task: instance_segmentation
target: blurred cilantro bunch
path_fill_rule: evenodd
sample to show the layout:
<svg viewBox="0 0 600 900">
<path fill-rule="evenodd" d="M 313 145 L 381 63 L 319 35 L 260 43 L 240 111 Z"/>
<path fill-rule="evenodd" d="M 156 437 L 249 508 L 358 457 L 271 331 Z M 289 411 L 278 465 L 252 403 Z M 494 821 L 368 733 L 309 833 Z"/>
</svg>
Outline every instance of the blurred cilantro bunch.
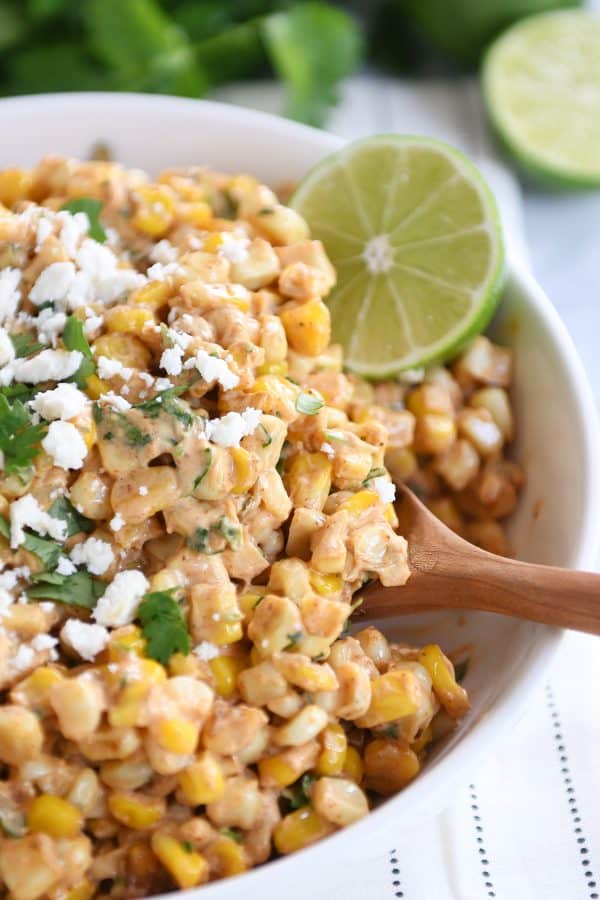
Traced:
<svg viewBox="0 0 600 900">
<path fill-rule="evenodd" d="M 205 96 L 214 87 L 235 80 L 271 74 L 282 80 L 286 88 L 286 115 L 320 126 L 330 106 L 336 101 L 339 82 L 357 68 L 366 55 L 377 64 L 396 69 L 421 68 L 433 49 L 459 65 L 475 64 L 489 39 L 517 18 L 534 12 L 579 4 L 582 0 L 0 0 L 0 95 L 69 90 L 121 90 L 169 93 L 195 97 Z"/>
</svg>

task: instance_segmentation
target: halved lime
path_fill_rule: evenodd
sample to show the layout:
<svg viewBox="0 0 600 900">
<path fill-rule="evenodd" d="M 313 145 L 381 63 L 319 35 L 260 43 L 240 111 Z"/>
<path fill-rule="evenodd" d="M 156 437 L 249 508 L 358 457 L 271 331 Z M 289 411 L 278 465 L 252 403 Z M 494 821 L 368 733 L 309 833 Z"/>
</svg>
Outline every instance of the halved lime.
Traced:
<svg viewBox="0 0 600 900">
<path fill-rule="evenodd" d="M 306 219 L 314 237 L 321 240 L 338 272 L 338 282 L 327 301 L 332 314 L 333 338 L 344 346 L 346 367 L 366 377 L 381 377 L 451 357 L 467 340 L 485 327 L 495 308 L 502 282 L 503 250 L 500 222 L 493 197 L 481 175 L 463 155 L 446 144 L 425 137 L 382 135 L 358 141 L 324 160 L 305 177 L 290 202 Z"/>
<path fill-rule="evenodd" d="M 514 26 L 493 43 L 485 57 L 483 69 L 484 98 L 491 121 L 505 146 L 527 170 L 541 179 L 560 187 L 600 187 L 600 16 L 582 10 L 550 13 L 532 17 Z"/>
</svg>

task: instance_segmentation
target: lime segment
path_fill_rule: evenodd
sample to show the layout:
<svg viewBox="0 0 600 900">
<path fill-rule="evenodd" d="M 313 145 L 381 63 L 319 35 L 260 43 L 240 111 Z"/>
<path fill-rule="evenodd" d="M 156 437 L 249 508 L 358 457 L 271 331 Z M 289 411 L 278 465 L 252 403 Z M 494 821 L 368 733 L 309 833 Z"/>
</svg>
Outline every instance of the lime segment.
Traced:
<svg viewBox="0 0 600 900">
<path fill-rule="evenodd" d="M 380 377 L 450 357 L 467 339 L 485 327 L 494 310 L 502 281 L 503 259 L 501 231 L 493 196 L 477 171 L 457 150 L 428 138 L 386 135 L 355 142 L 321 163 L 302 181 L 291 203 L 307 220 L 313 236 L 322 241 L 338 272 L 338 282 L 328 300 L 332 316 L 334 339 L 344 346 L 346 367 L 368 377 Z"/>
<path fill-rule="evenodd" d="M 545 181 L 567 187 L 600 186 L 600 16 L 584 11 L 564 11 L 535 16 L 512 27 L 492 45 L 485 58 L 483 70 L 484 95 L 489 116 L 503 143 L 525 168 Z"/>
</svg>

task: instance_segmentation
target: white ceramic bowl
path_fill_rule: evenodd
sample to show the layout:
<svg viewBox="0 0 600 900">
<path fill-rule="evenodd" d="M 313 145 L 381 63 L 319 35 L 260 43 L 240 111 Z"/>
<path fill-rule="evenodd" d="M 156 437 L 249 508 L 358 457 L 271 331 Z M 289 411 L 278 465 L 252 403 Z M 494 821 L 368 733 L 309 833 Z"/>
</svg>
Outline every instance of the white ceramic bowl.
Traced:
<svg viewBox="0 0 600 900">
<path fill-rule="evenodd" d="M 573 345 L 549 300 L 528 273 L 513 265 L 493 332 L 498 339 L 514 347 L 516 354 L 515 402 L 519 432 L 517 454 L 527 468 L 528 483 L 511 525 L 511 541 L 522 559 L 568 567 L 591 568 L 595 565 L 598 534 L 600 444 L 591 394 Z M 442 808 L 457 785 L 463 784 L 524 710 L 529 693 L 538 682 L 561 637 L 557 630 L 483 614 L 439 613 L 398 620 L 390 630 L 408 640 L 434 639 L 447 648 L 471 644 L 471 663 L 466 680 L 474 710 L 448 740 L 438 746 L 418 779 L 362 822 L 309 849 L 237 878 L 202 888 L 202 900 L 224 900 L 238 896 L 275 897 L 285 893 L 286 900 L 322 897 L 323 870 L 343 867 L 344 856 L 366 857 L 374 843 L 384 847 L 388 829 L 409 828 L 415 816 L 428 815 Z M 0 166 L 34 164 L 43 154 L 56 153 L 87 157 L 93 144 L 104 140 L 117 160 L 155 172 L 165 166 L 206 163 L 232 172 L 247 171 L 274 185 L 301 177 L 312 165 L 341 145 L 339 138 L 284 120 L 239 108 L 212 103 L 138 95 L 76 94 L 16 98 L 0 101 Z"/>
</svg>

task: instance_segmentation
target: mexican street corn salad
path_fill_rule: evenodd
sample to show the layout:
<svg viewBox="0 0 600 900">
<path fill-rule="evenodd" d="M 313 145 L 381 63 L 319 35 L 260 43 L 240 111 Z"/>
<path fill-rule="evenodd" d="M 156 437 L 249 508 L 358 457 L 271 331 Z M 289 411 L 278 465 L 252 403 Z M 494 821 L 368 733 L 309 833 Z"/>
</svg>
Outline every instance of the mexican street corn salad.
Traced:
<svg viewBox="0 0 600 900">
<path fill-rule="evenodd" d="M 0 826 L 0 880 L 12 900 L 142 897 L 238 874 L 279 854 L 288 854 L 364 817 L 377 799 L 397 792 L 417 775 L 430 742 L 469 710 L 469 701 L 452 664 L 436 644 L 416 648 L 392 644 L 373 626 L 347 634 L 348 620 L 368 579 L 399 587 L 409 578 L 406 541 L 395 531 L 394 480 L 407 480 L 450 526 L 487 549 L 507 553 L 501 520 L 513 509 L 523 475 L 502 455 L 513 434 L 510 353 L 481 336 L 448 368 L 436 367 L 401 381 L 370 384 L 344 372 L 339 347 L 332 345 L 326 296 L 337 277 L 319 242 L 311 240 L 304 220 L 255 179 L 194 168 L 164 171 L 157 180 L 117 164 L 48 157 L 35 168 L 0 171 Z"/>
</svg>

